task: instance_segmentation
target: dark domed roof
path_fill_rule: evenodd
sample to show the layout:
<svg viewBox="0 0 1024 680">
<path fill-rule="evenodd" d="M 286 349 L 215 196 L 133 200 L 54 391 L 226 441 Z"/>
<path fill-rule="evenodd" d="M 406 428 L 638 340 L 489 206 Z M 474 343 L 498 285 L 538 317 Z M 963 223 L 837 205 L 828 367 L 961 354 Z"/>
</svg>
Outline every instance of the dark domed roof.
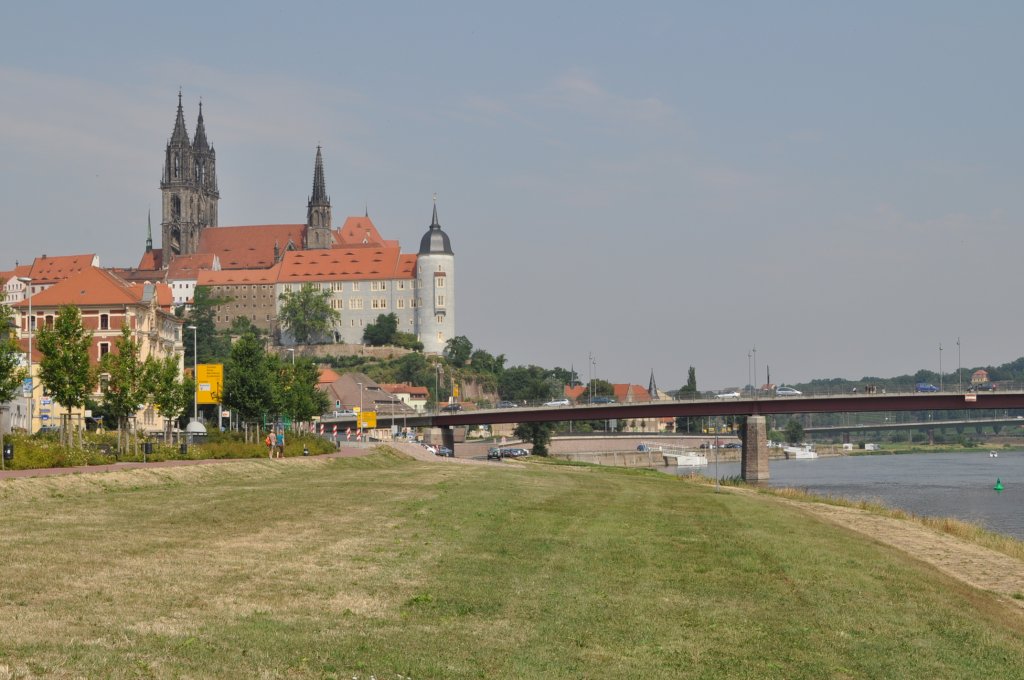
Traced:
<svg viewBox="0 0 1024 680">
<path fill-rule="evenodd" d="M 424 235 L 421 240 L 419 251 L 419 255 L 434 254 L 444 254 L 453 255 L 449 237 L 441 228 L 438 222 L 437 216 L 436 205 L 435 204 L 433 215 L 432 223 L 427 231 Z"/>
</svg>

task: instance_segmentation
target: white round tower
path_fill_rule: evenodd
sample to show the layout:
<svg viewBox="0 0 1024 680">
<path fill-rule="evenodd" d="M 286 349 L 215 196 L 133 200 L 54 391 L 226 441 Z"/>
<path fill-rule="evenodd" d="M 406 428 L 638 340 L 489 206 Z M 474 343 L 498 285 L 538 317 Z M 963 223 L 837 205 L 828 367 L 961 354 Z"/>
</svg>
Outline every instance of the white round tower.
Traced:
<svg viewBox="0 0 1024 680">
<path fill-rule="evenodd" d="M 421 239 L 416 268 L 416 332 L 427 353 L 442 353 L 449 339 L 455 336 L 455 276 L 454 257 L 449 238 L 438 222 L 435 196 L 432 222 L 428 230 Z"/>
</svg>

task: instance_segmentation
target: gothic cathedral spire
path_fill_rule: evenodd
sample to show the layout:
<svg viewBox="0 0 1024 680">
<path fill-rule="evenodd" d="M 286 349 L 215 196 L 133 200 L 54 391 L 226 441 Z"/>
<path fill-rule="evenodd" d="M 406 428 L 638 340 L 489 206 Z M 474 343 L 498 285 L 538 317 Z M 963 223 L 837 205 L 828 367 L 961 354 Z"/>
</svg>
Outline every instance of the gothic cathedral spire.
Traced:
<svg viewBox="0 0 1024 680">
<path fill-rule="evenodd" d="M 216 153 L 207 140 L 201 102 L 194 141 L 190 141 L 184 120 L 181 91 L 179 91 L 176 118 L 171 137 L 167 144 L 161 182 L 162 202 L 161 237 L 165 267 L 175 256 L 196 253 L 201 233 L 205 228 L 217 226 L 217 209 L 219 197 L 216 178 Z"/>
<path fill-rule="evenodd" d="M 308 201 L 305 242 L 305 249 L 323 249 L 332 247 L 333 241 L 331 230 L 332 218 L 330 200 L 326 189 L 321 148 L 318 144 L 315 160 L 313 186 L 312 193 Z"/>
</svg>

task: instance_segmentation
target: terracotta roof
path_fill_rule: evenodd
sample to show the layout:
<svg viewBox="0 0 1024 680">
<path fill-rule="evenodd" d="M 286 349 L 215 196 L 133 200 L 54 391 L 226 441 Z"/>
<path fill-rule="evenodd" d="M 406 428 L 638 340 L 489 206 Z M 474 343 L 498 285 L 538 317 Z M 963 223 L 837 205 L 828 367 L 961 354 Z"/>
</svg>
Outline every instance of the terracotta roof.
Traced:
<svg viewBox="0 0 1024 680">
<path fill-rule="evenodd" d="M 354 245 L 383 245 L 384 241 L 369 216 L 351 216 L 346 218 L 342 227 L 334 233 L 335 243 L 334 247 Z"/>
<path fill-rule="evenodd" d="M 169 280 L 196 279 L 200 270 L 212 270 L 216 268 L 217 255 L 210 253 L 195 253 L 197 254 L 185 255 L 176 257 L 168 267 L 166 278 Z"/>
<path fill-rule="evenodd" d="M 62 280 L 98 265 L 98 257 L 94 254 L 51 257 L 42 256 L 35 259 L 27 276 L 31 278 L 33 284 L 42 284 L 51 283 Z"/>
<path fill-rule="evenodd" d="M 208 228 L 202 231 L 197 252 L 216 255 L 223 269 L 245 269 L 268 268 L 274 265 L 274 249 L 276 244 L 281 254 L 285 252 L 290 241 L 295 248 L 302 248 L 305 225 L 297 224 L 265 225 Z"/>
<path fill-rule="evenodd" d="M 613 384 L 613 393 L 618 403 L 626 403 L 647 402 L 651 401 L 650 395 L 646 387 L 640 385 L 630 384 Z"/>
<path fill-rule="evenodd" d="M 114 274 L 118 277 L 128 282 L 135 283 L 154 283 L 163 281 L 166 273 L 165 270 L 144 270 L 124 268 L 104 268 L 108 271 Z"/>
<path fill-rule="evenodd" d="M 564 396 L 574 401 L 578 399 L 586 390 L 586 387 L 582 385 L 578 385 L 573 387 L 566 385 L 563 390 Z"/>
<path fill-rule="evenodd" d="M 281 264 L 280 283 L 294 282 L 381 279 L 412 279 L 415 274 L 415 255 L 401 255 L 397 242 L 377 247 L 364 247 L 333 248 L 329 250 L 317 250 L 295 251 L 286 254 Z"/>
<path fill-rule="evenodd" d="M 339 379 L 341 375 L 328 366 L 319 366 L 318 383 L 332 383 Z"/>
<path fill-rule="evenodd" d="M 144 286 L 132 286 L 109 271 L 96 267 L 89 267 L 83 271 L 59 282 L 32 296 L 31 301 L 34 307 L 57 307 L 69 304 L 80 306 L 139 304 L 142 300 Z M 27 308 L 28 301 L 19 301 L 15 306 Z"/>
<path fill-rule="evenodd" d="M 140 270 L 150 270 L 150 271 L 162 269 L 163 265 L 162 249 L 153 249 L 144 253 L 137 268 Z"/>
<path fill-rule="evenodd" d="M 223 269 L 219 271 L 203 270 L 198 271 L 197 285 L 205 286 L 214 285 L 272 284 L 277 282 L 282 265 L 276 265 L 266 269 Z"/>
<path fill-rule="evenodd" d="M 398 383 L 400 384 L 380 384 L 379 388 L 392 394 L 409 394 L 410 396 L 423 397 L 429 396 L 429 392 L 426 387 L 414 386 Z"/>
</svg>

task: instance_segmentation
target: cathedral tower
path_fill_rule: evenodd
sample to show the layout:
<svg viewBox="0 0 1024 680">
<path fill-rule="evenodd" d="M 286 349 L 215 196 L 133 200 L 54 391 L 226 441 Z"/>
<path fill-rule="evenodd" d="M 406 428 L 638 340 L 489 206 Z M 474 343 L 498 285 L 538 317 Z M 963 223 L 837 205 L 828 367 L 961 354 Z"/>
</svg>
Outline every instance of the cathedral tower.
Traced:
<svg viewBox="0 0 1024 680">
<path fill-rule="evenodd" d="M 333 241 L 331 230 L 331 224 L 332 218 L 330 200 L 326 193 L 321 147 L 318 145 L 315 159 L 313 189 L 307 205 L 307 217 L 304 248 L 309 249 L 323 249 L 332 247 Z"/>
<path fill-rule="evenodd" d="M 185 125 L 180 91 L 175 125 L 165 153 L 165 161 L 160 186 L 162 194 L 162 214 L 161 227 L 163 259 L 165 267 L 177 255 L 191 254 L 197 251 L 200 235 L 203 229 L 217 226 L 217 209 L 219 197 L 216 176 L 216 151 L 208 144 L 200 102 L 195 138 L 191 143 Z"/>
</svg>

